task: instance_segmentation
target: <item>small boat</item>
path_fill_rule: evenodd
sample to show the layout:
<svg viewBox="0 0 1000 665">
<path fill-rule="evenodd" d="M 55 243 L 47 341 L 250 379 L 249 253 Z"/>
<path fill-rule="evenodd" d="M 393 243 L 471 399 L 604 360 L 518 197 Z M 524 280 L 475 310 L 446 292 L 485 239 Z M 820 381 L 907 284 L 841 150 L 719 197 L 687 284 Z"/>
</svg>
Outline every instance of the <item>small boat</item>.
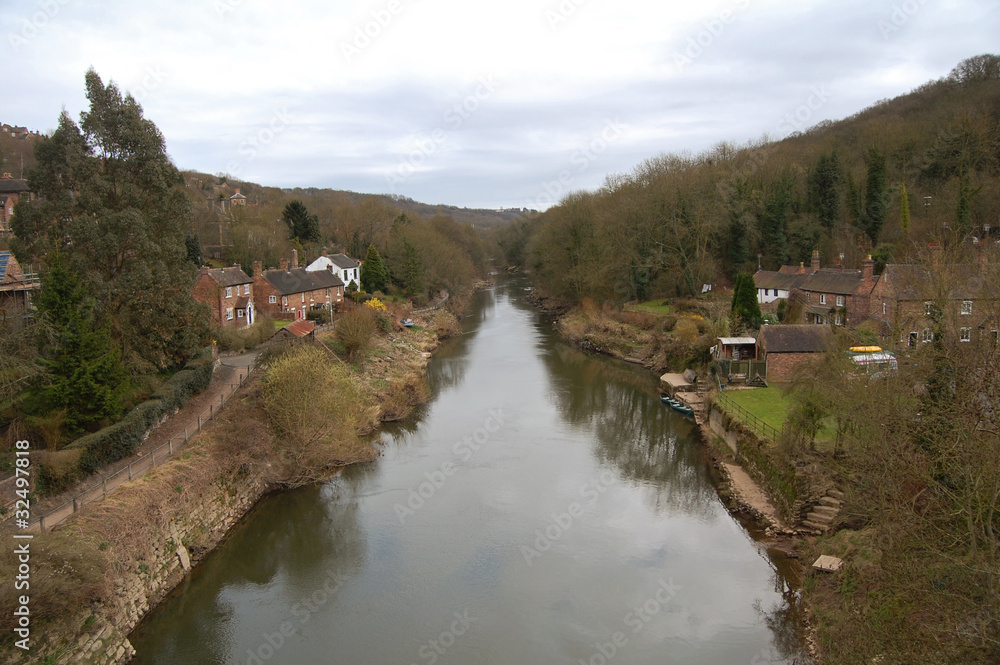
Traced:
<svg viewBox="0 0 1000 665">
<path fill-rule="evenodd" d="M 660 397 L 662 403 L 679 412 L 685 415 L 693 415 L 694 410 L 680 401 L 663 394 Z"/>
<path fill-rule="evenodd" d="M 401 319 L 400 323 L 405 327 L 412 327 L 416 324 L 415 323 L 414 321 L 410 319 L 404 318 L 405 319 Z"/>
</svg>

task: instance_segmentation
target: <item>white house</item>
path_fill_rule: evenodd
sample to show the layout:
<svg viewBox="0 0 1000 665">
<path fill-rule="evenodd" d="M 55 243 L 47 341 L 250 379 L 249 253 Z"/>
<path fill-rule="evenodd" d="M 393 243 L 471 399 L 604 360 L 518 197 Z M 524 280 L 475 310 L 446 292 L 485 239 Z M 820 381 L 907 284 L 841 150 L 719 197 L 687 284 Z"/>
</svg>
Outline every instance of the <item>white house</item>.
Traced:
<svg viewBox="0 0 1000 665">
<path fill-rule="evenodd" d="M 356 287 L 360 288 L 360 263 L 346 255 L 341 253 L 328 256 L 325 249 L 322 255 L 306 267 L 306 271 L 311 272 L 325 270 L 330 272 L 339 277 L 344 284 L 349 286 L 353 281 Z"/>
<path fill-rule="evenodd" d="M 793 289 L 801 287 L 808 275 L 804 274 L 759 270 L 753 277 L 757 292 L 758 303 L 765 304 L 781 299 L 787 299 Z"/>
</svg>

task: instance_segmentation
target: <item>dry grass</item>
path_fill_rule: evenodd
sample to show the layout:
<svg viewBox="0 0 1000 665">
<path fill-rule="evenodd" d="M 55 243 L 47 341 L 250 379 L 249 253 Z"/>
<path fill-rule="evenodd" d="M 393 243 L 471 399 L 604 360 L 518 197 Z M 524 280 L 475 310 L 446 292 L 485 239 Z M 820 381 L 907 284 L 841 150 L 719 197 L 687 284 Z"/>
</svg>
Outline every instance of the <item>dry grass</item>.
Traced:
<svg viewBox="0 0 1000 665">
<path fill-rule="evenodd" d="M 433 326 L 440 340 L 445 339 L 461 334 L 461 327 L 457 318 L 450 311 L 444 310 L 440 310 L 434 315 Z"/>
</svg>

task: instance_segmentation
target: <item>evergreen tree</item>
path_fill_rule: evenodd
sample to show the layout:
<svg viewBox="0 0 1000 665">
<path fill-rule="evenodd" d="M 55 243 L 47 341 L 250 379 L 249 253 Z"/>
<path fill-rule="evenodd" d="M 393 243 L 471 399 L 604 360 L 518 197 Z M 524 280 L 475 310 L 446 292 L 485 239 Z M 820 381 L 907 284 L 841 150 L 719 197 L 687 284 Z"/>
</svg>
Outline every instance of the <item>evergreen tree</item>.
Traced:
<svg viewBox="0 0 1000 665">
<path fill-rule="evenodd" d="M 187 260 L 189 261 L 199 268 L 204 264 L 204 259 L 199 237 L 197 234 L 188 234 L 185 238 L 185 243 L 187 255 Z"/>
<path fill-rule="evenodd" d="M 906 189 L 905 178 L 901 181 L 900 190 L 900 228 L 903 234 L 907 235 L 909 232 L 911 217 L 908 198 L 908 194 Z"/>
<path fill-rule="evenodd" d="M 864 213 L 860 221 L 860 225 L 870 239 L 873 245 L 877 244 L 880 233 L 885 221 L 889 195 L 886 171 L 886 157 L 875 147 L 871 147 L 867 156 L 867 175 L 864 201 L 865 201 Z"/>
<path fill-rule="evenodd" d="M 283 211 L 282 218 L 289 230 L 289 239 L 297 240 L 301 243 L 319 242 L 321 238 L 318 215 L 310 215 L 302 200 L 293 200 L 286 205 Z"/>
<path fill-rule="evenodd" d="M 166 154 L 163 136 L 130 95 L 123 96 L 113 82 L 106 86 L 92 69 L 85 76 L 90 110 L 82 113 L 79 128 L 64 111 L 53 136 L 41 138 L 36 147 L 36 167 L 29 173 L 29 183 L 39 198 L 20 204 L 15 216 L 13 248 L 20 258 L 30 260 L 44 256 L 51 249 L 63 249 L 69 268 L 78 274 L 87 292 L 95 297 L 94 316 L 106 325 L 132 371 L 161 371 L 181 364 L 197 349 L 207 331 L 207 316 L 191 296 L 196 270 L 186 259 L 185 231 L 192 211 L 181 186 L 181 175 Z"/>
<path fill-rule="evenodd" d="M 361 280 L 361 288 L 365 291 L 371 293 L 378 291 L 385 291 L 388 280 L 388 271 L 379 253 L 373 244 L 368 248 L 364 262 L 361 268 L 360 278 Z"/>
<path fill-rule="evenodd" d="M 786 175 L 780 177 L 770 185 L 765 196 L 764 209 L 760 219 L 760 226 L 763 245 L 763 253 L 775 267 L 782 265 L 788 260 L 787 239 L 788 218 L 791 212 L 793 180 Z"/>
<path fill-rule="evenodd" d="M 956 212 L 956 230 L 963 235 L 970 233 L 972 226 L 972 222 L 971 201 L 973 192 L 968 171 L 961 168 L 959 175 L 959 188 Z"/>
<path fill-rule="evenodd" d="M 757 290 L 752 275 L 742 273 L 737 276 L 734 288 L 731 310 L 733 324 L 739 329 L 755 330 L 761 327 L 763 320 L 763 315 L 757 300 Z"/>
<path fill-rule="evenodd" d="M 393 280 L 405 295 L 415 295 L 423 291 L 423 269 L 422 260 L 418 248 L 406 238 L 402 237 L 398 251 L 399 257 L 393 255 L 394 267 L 398 267 L 394 271 L 395 276 Z"/>
<path fill-rule="evenodd" d="M 51 328 L 53 340 L 44 347 L 42 364 L 47 373 L 39 392 L 40 401 L 47 412 L 64 411 L 67 431 L 77 434 L 106 418 L 113 418 L 120 414 L 122 397 L 127 387 L 128 374 L 106 328 L 97 327 L 94 317 L 93 302 L 78 277 L 70 270 L 62 253 L 56 251 L 49 254 L 49 266 L 43 281 L 37 308 Z"/>
<path fill-rule="evenodd" d="M 809 203 L 824 228 L 829 231 L 833 228 L 839 216 L 841 203 L 840 185 L 843 180 L 842 170 L 837 152 L 835 151 L 829 155 L 821 155 L 815 167 L 809 177 Z"/>
</svg>

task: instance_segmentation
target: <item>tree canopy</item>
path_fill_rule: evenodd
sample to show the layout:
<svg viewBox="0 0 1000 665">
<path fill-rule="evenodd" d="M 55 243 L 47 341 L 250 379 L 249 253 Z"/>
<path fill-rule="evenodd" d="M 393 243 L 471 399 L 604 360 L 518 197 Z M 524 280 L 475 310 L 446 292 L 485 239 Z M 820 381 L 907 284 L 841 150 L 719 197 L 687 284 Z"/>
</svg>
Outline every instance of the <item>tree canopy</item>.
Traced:
<svg viewBox="0 0 1000 665">
<path fill-rule="evenodd" d="M 287 203 L 282 213 L 282 219 L 288 228 L 290 240 L 297 240 L 301 243 L 319 242 L 321 238 L 318 216 L 310 214 L 304 203 L 297 199 Z"/>
<path fill-rule="evenodd" d="M 37 142 L 36 165 L 29 174 L 29 183 L 39 198 L 33 201 L 21 200 L 14 213 L 12 250 L 24 261 L 41 260 L 52 250 L 64 251 L 69 269 L 79 276 L 84 289 L 95 297 L 95 319 L 108 325 L 112 338 L 133 372 L 158 371 L 181 365 L 196 349 L 207 330 L 207 314 L 190 295 L 197 270 L 186 260 L 185 229 L 191 209 L 180 186 L 180 174 L 167 156 L 163 137 L 130 94 L 123 96 L 113 81 L 106 86 L 92 69 L 84 77 L 90 109 L 82 113 L 79 127 L 64 111 L 53 134 Z"/>
<path fill-rule="evenodd" d="M 389 278 L 389 273 L 378 251 L 372 243 L 368 248 L 360 273 L 361 284 L 362 290 L 372 293 L 378 291 L 385 292 Z"/>
</svg>

